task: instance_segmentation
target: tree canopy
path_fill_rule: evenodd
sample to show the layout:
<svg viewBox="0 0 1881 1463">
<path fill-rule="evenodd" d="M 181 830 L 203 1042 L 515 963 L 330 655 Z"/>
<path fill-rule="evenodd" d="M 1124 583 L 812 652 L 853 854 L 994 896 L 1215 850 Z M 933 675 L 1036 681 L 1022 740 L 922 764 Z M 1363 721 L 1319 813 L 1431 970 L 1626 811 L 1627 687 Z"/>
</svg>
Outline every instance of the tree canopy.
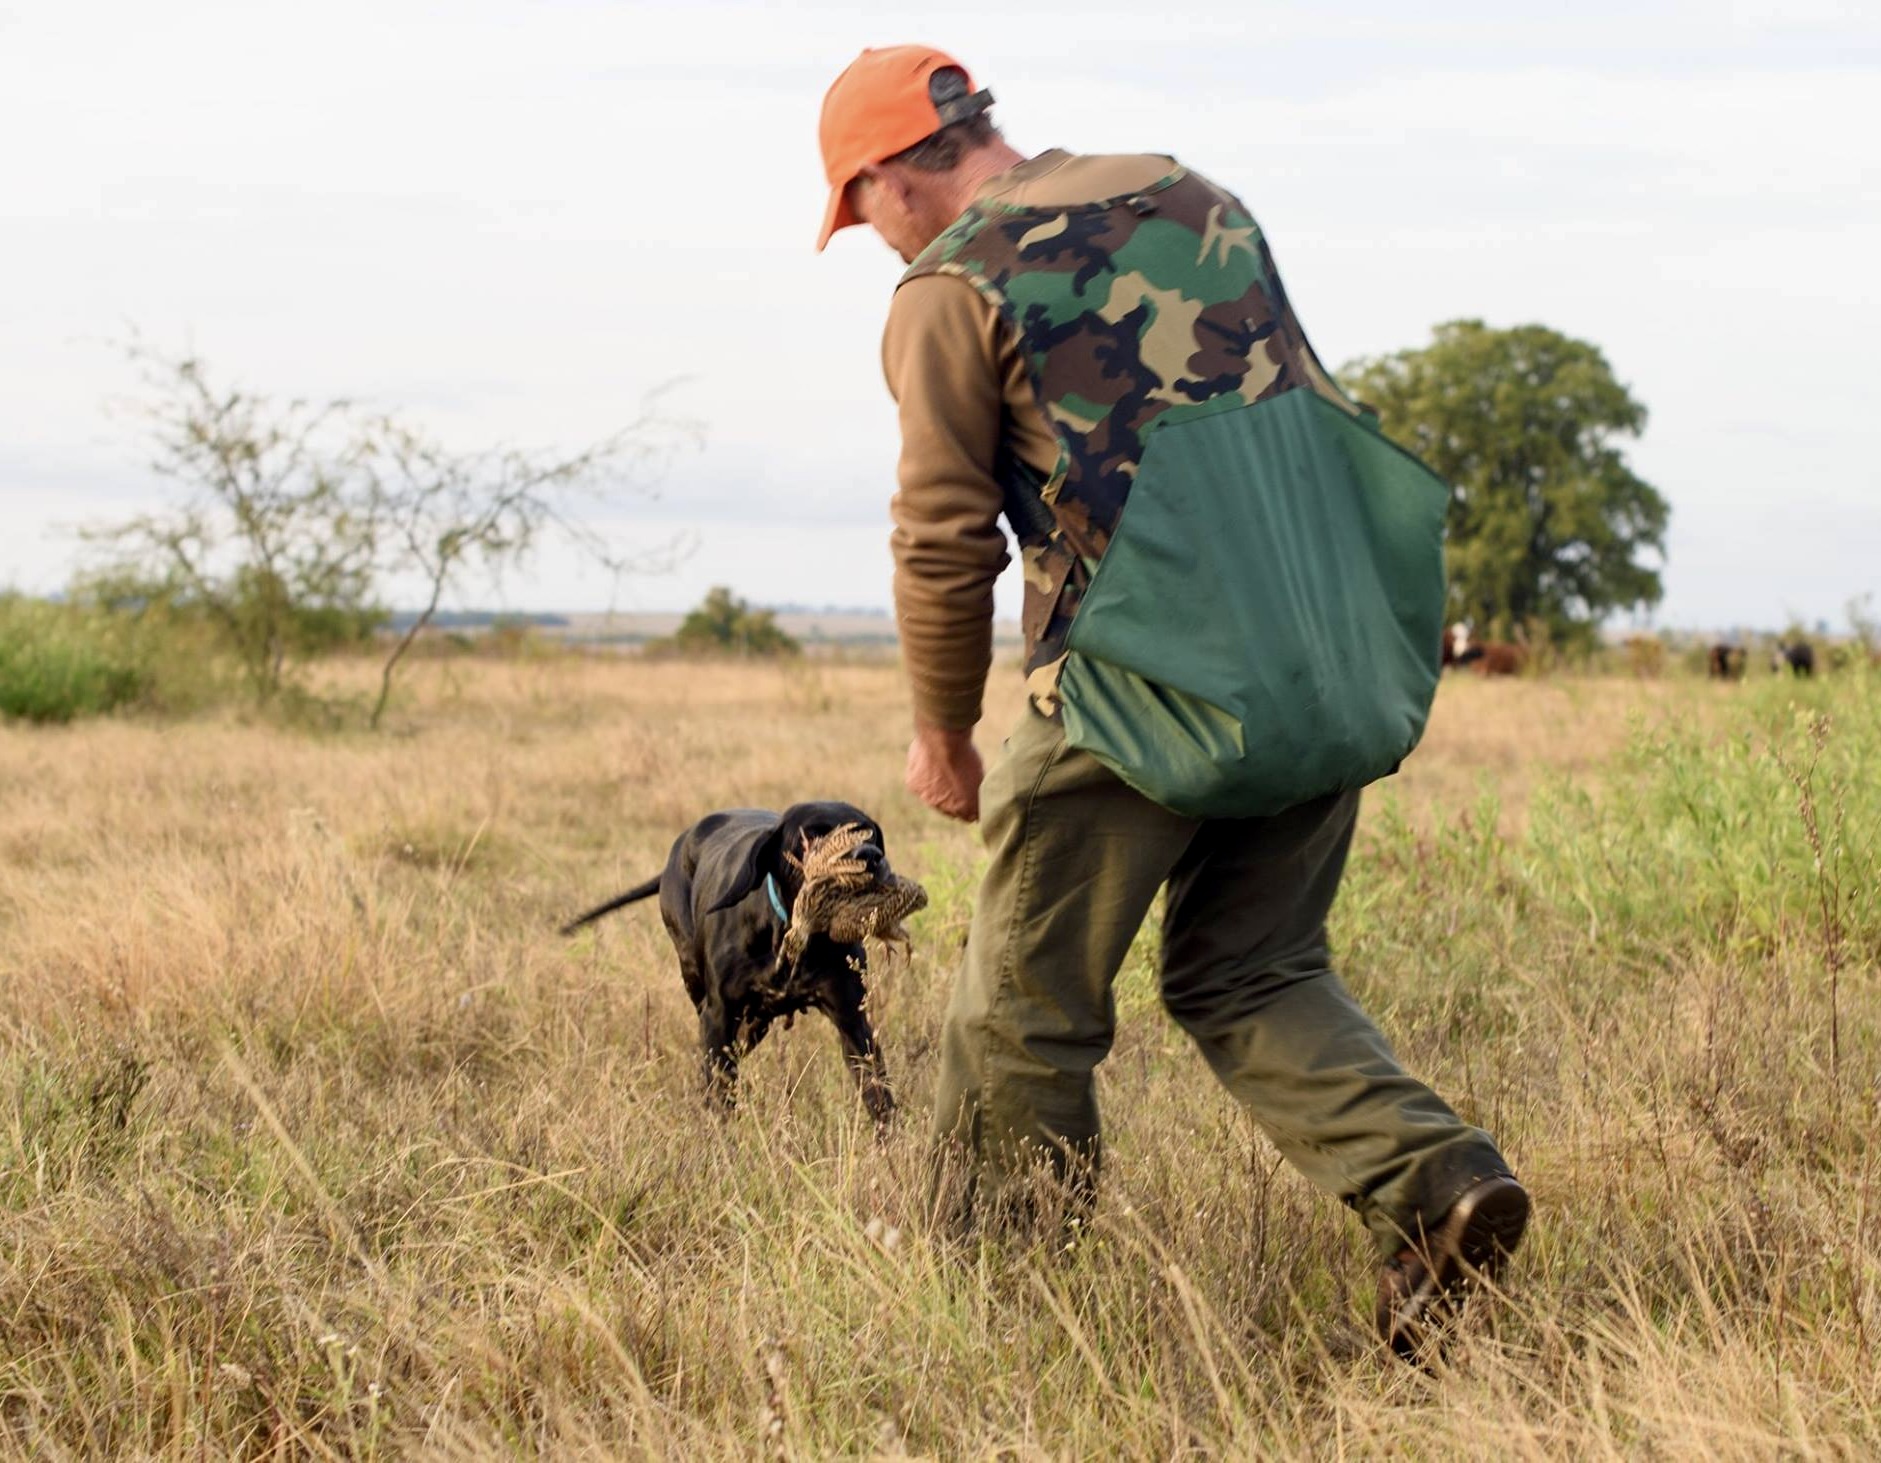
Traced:
<svg viewBox="0 0 1881 1463">
<path fill-rule="evenodd" d="M 1446 554 L 1452 612 L 1487 632 L 1539 621 L 1556 633 L 1585 632 L 1611 611 L 1658 603 L 1669 506 L 1662 495 L 1630 469 L 1619 444 L 1643 431 L 1647 409 L 1628 392 L 1597 347 L 1537 324 L 1496 330 L 1475 319 L 1439 324 L 1429 345 L 1352 363 L 1340 375 L 1347 388 L 1378 411 L 1386 433 L 1419 454 L 1451 487 Z"/>
</svg>

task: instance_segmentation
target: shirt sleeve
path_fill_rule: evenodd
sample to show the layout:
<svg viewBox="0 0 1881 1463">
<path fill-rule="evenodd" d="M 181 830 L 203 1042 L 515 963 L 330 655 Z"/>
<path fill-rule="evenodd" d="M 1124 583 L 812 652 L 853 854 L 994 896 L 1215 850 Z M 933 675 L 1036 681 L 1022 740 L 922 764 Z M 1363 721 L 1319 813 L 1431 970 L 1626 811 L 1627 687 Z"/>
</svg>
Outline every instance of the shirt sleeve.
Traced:
<svg viewBox="0 0 1881 1463">
<path fill-rule="evenodd" d="M 946 729 L 971 729 L 980 718 L 985 680 L 991 663 L 995 583 L 1008 562 L 1006 536 L 998 520 L 1003 498 L 993 467 L 1002 428 L 1004 385 L 1001 367 L 1003 323 L 995 309 L 966 280 L 931 275 L 903 283 L 892 300 L 882 345 L 887 386 L 898 405 L 902 439 L 897 492 L 892 501 L 895 605 L 900 639 L 918 721 Z"/>
</svg>

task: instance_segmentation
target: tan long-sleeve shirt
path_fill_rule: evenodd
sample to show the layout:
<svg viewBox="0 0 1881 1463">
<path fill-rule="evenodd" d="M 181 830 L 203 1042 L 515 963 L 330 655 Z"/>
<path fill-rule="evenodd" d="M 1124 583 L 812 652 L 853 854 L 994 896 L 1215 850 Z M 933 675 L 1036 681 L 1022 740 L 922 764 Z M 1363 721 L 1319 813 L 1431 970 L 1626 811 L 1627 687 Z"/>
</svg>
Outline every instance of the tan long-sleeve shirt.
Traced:
<svg viewBox="0 0 1881 1463">
<path fill-rule="evenodd" d="M 1058 441 L 1036 400 L 1012 330 L 972 284 L 953 276 L 926 276 L 906 282 L 893 297 L 883 338 L 883 364 L 889 390 L 898 404 L 902 438 L 897 491 L 892 501 L 896 617 L 918 722 L 947 729 L 969 729 L 979 721 L 984 683 L 992 659 L 993 586 L 1008 562 L 1006 535 L 999 522 L 1003 494 L 993 468 L 1000 445 L 1044 474 L 1058 461 Z M 1161 156 L 1078 156 L 1054 149 L 991 179 L 979 197 L 1027 207 L 1069 206 L 1110 199 L 1148 186 L 1168 173 L 1171 161 Z"/>
</svg>

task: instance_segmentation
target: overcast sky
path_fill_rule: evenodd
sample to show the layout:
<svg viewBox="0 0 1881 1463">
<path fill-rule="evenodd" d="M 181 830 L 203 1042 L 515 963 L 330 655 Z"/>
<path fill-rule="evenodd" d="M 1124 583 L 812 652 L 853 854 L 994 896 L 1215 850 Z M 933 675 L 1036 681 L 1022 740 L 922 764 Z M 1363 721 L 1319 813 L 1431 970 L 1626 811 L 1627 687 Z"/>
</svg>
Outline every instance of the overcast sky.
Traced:
<svg viewBox="0 0 1881 1463">
<path fill-rule="evenodd" d="M 1849 597 L 1881 588 L 1881 451 L 1872 399 L 1881 308 L 1881 6 L 1804 0 L 1704 4 L 1310 3 L 1164 8 L 1127 5 L 580 3 L 576 0 L 0 1 L 0 585 L 52 591 L 72 572 L 71 525 L 125 515 L 159 501 L 128 423 L 106 410 L 136 383 L 105 343 L 133 326 L 156 345 L 194 349 L 230 379 L 269 393 L 354 396 L 409 413 L 454 443 L 582 444 L 632 420 L 649 390 L 683 377 L 666 403 L 703 423 L 704 445 L 674 461 L 654 502 L 623 498 L 607 511 L 623 543 L 693 542 L 679 569 L 620 589 L 558 552 L 471 602 L 533 608 L 675 607 L 721 581 L 758 600 L 885 605 L 895 424 L 879 373 L 879 326 L 899 264 L 858 229 L 813 252 L 824 192 L 814 135 L 822 90 L 862 46 L 922 39 L 954 51 L 999 98 L 996 116 L 1020 150 L 1169 151 L 1240 192 L 1262 223 L 1307 329 L 1329 364 L 1421 343 L 1438 320 L 1536 321 L 1596 342 L 1652 415 L 1632 461 L 1673 503 L 1664 625 L 1841 621 Z"/>
</svg>

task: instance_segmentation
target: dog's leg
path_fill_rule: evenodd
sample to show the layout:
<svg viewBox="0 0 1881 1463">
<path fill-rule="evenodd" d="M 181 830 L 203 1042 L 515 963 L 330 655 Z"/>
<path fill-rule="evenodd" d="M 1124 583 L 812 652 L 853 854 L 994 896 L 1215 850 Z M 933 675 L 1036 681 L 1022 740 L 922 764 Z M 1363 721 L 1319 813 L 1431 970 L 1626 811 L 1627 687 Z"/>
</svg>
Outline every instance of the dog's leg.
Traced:
<svg viewBox="0 0 1881 1463">
<path fill-rule="evenodd" d="M 837 1027 L 846 1062 L 857 1083 L 860 1097 L 871 1116 L 878 1125 L 886 1124 L 892 1116 L 895 1105 L 878 1043 L 858 992 L 857 999 L 845 1002 L 830 1012 Z"/>
<path fill-rule="evenodd" d="M 728 1111 L 736 1105 L 738 1068 L 737 1032 L 723 1005 L 708 1001 L 699 1007 L 703 1079 L 708 1098 L 720 1111 Z"/>
<path fill-rule="evenodd" d="M 764 1038 L 772 1023 L 772 1017 L 757 1011 L 741 1008 L 729 1010 L 710 1002 L 700 1007 L 703 1067 L 708 1092 L 723 1111 L 736 1107 L 740 1061 Z"/>
</svg>

